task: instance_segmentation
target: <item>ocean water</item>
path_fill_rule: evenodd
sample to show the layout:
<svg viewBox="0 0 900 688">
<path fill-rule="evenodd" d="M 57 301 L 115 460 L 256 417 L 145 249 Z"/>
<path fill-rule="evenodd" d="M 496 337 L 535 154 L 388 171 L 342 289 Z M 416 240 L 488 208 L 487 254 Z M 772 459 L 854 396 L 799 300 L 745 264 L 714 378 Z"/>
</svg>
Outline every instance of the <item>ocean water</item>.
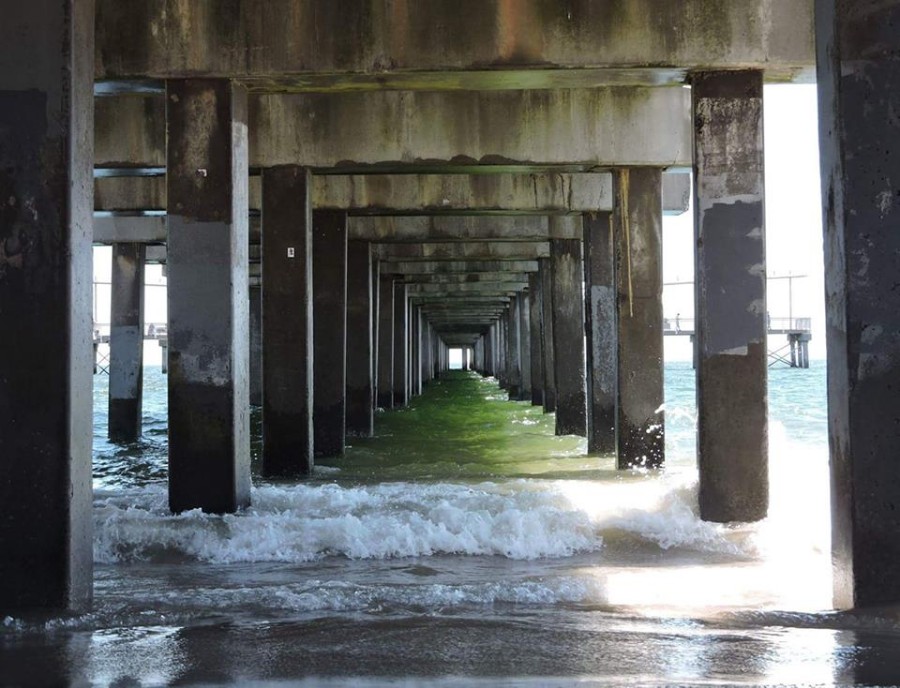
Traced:
<svg viewBox="0 0 900 688">
<path fill-rule="evenodd" d="M 730 526 L 700 522 L 696 502 L 694 374 L 688 363 L 666 365 L 667 468 L 659 472 L 616 472 L 612 457 L 586 457 L 584 439 L 553 436 L 553 419 L 528 404 L 509 402 L 494 381 L 458 371 L 435 383 L 406 409 L 378 413 L 375 439 L 353 440 L 344 457 L 321 462 L 312 480 L 268 483 L 258 476 L 260 417 L 253 414 L 253 507 L 235 516 L 167 513 L 165 379 L 155 367 L 145 373 L 144 439 L 134 446 L 115 446 L 106 441 L 106 377 L 95 376 L 94 499 L 95 604 L 92 612 L 72 617 L 0 619 L 0 685 L 367 685 L 814 684 L 890 684 L 900 681 L 900 625 L 891 609 L 872 616 L 830 612 L 829 517 L 824 363 L 814 361 L 811 370 L 770 370 L 770 462 L 772 503 L 769 518 L 759 524 Z"/>
</svg>

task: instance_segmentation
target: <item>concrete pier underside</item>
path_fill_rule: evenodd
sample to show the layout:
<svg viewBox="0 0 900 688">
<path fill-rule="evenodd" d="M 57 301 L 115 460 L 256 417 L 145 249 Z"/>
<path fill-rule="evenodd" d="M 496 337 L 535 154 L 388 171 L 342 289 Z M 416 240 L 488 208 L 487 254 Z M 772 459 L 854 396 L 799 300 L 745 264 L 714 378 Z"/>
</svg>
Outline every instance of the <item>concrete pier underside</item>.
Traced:
<svg viewBox="0 0 900 688">
<path fill-rule="evenodd" d="M 0 499 L 3 504 L 0 612 L 17 607 L 82 608 L 90 599 L 90 243 L 116 244 L 123 301 L 113 311 L 110 434 L 129 441 L 140 428 L 139 263 L 164 260 L 168 274 L 169 498 L 172 510 L 234 511 L 249 505 L 249 403 L 263 406 L 262 474 L 275 478 L 308 475 L 315 450 L 339 454 L 345 433 L 371 434 L 375 408 L 405 406 L 435 374 L 448 370 L 450 347 L 471 351 L 476 368 L 496 376 L 509 393 L 555 412 L 560 433 L 588 434 L 590 452 L 615 453 L 619 469 L 663 465 L 661 216 L 687 211 L 692 167 L 696 178 L 699 503 L 703 518 L 718 521 L 757 520 L 767 513 L 765 277 L 761 120 L 763 83 L 813 80 L 818 40 L 828 305 L 829 385 L 835 532 L 836 603 L 841 607 L 900 600 L 900 549 L 892 544 L 900 491 L 891 469 L 897 433 L 896 213 L 898 77 L 898 3 L 810 0 L 649 0 L 416 3 L 283 1 L 275 13 L 268 1 L 40 0 L 7 10 L 0 37 L 0 314 L 13 335 L 0 337 Z M 329 230 L 313 250 L 314 212 L 346 222 L 342 240 Z M 340 268 L 326 262 L 350 240 Z"/>
</svg>

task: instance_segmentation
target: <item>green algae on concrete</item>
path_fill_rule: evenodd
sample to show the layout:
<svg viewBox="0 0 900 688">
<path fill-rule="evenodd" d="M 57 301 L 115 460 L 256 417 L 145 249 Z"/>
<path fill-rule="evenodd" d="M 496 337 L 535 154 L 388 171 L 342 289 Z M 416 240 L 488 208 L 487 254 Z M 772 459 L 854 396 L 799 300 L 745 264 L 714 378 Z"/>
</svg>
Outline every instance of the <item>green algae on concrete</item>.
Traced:
<svg viewBox="0 0 900 688">
<path fill-rule="evenodd" d="M 507 477 L 567 477 L 588 478 L 615 470 L 612 457 L 586 457 L 585 439 L 572 436 L 554 437 L 554 417 L 525 402 L 510 402 L 495 380 L 464 371 L 451 371 L 429 384 L 424 394 L 413 399 L 408 407 L 377 413 L 374 438 L 353 440 L 343 458 L 319 462 L 320 477 L 367 481 L 419 479 L 430 480 L 480 480 Z"/>
</svg>

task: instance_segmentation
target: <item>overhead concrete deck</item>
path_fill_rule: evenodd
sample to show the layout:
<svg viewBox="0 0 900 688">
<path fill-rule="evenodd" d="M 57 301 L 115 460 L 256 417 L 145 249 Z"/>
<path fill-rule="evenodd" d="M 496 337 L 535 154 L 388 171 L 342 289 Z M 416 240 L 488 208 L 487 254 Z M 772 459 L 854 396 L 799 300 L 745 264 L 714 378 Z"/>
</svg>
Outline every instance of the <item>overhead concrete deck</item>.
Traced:
<svg viewBox="0 0 900 688">
<path fill-rule="evenodd" d="M 464 0 L 452 3 L 378 0 L 372 1 L 252 0 L 224 3 L 211 0 L 97 0 L 96 80 L 125 80 L 142 77 L 230 76 L 244 80 L 252 89 L 267 91 L 332 91 L 402 89 L 447 90 L 532 89 L 613 84 L 668 84 L 684 82 L 686 72 L 699 69 L 762 69 L 770 80 L 812 80 L 815 62 L 813 11 L 809 0 L 684 0 L 675 3 L 670 0 L 523 0 L 513 3 L 496 0 Z"/>
</svg>

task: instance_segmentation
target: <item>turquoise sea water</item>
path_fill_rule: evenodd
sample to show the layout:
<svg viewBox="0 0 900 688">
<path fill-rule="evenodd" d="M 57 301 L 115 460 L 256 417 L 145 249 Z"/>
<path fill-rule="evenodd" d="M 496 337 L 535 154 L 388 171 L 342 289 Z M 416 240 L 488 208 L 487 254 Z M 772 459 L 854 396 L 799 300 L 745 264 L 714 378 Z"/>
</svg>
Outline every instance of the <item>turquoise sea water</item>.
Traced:
<svg viewBox="0 0 900 688">
<path fill-rule="evenodd" d="M 618 472 L 611 457 L 586 457 L 582 438 L 552 436 L 553 419 L 526 403 L 509 403 L 494 381 L 458 372 L 432 385 L 406 409 L 378 414 L 375 439 L 356 440 L 344 458 L 321 462 L 313 479 L 298 483 L 268 483 L 255 476 L 252 508 L 238 515 L 168 514 L 165 487 L 165 378 L 153 368 L 146 372 L 144 438 L 135 446 L 118 447 L 105 441 L 106 377 L 95 376 L 94 528 L 95 606 L 90 614 L 56 619 L 5 618 L 0 626 L 0 685 L 467 685 L 672 684 L 749 683 L 788 684 L 885 683 L 894 676 L 900 626 L 889 617 L 836 614 L 830 611 L 825 365 L 815 361 L 811 370 L 770 370 L 770 464 L 772 503 L 770 517 L 759 524 L 727 526 L 704 523 L 696 515 L 694 374 L 688 363 L 666 365 L 667 469 L 661 472 Z"/>
</svg>

